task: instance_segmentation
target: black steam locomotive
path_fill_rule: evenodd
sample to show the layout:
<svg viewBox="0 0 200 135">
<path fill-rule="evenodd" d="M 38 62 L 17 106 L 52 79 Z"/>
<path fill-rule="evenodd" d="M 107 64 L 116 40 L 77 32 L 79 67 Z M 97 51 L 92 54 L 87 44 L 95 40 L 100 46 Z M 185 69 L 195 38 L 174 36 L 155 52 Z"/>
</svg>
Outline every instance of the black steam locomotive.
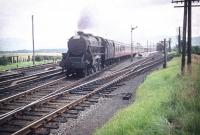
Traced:
<svg viewBox="0 0 200 135">
<path fill-rule="evenodd" d="M 100 37 L 96 36 L 91 35 L 93 34 L 88 34 L 81 32 L 77 32 L 77 35 L 74 36 L 69 39 L 68 44 L 68 51 L 67 53 L 63 53 L 62 60 L 60 64 L 61 67 L 66 70 L 66 76 L 70 75 L 75 74 L 79 75 L 83 77 L 97 71 L 101 70 L 106 65 L 108 65 L 112 63 L 112 62 L 120 59 L 129 57 L 131 54 L 131 50 L 130 46 L 117 42 Z"/>
</svg>

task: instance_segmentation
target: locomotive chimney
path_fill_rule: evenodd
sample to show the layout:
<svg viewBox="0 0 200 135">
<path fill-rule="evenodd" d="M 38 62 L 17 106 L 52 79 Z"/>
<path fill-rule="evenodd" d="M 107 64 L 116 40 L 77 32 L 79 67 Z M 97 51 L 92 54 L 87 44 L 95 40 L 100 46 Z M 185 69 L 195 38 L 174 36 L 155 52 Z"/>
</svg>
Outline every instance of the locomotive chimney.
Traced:
<svg viewBox="0 0 200 135">
<path fill-rule="evenodd" d="M 84 35 L 84 32 L 80 31 L 78 31 L 77 34 L 80 35 Z"/>
</svg>

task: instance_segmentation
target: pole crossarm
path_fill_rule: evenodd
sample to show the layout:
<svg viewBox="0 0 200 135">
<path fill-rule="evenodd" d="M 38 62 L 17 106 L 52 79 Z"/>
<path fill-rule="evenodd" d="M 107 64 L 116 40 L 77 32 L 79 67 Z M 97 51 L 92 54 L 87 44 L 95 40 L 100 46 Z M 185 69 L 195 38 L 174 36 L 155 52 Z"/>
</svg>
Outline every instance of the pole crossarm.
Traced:
<svg viewBox="0 0 200 135">
<path fill-rule="evenodd" d="M 184 3 L 185 1 L 189 1 L 187 0 L 172 0 L 172 3 Z M 200 0 L 191 0 L 191 2 L 200 2 Z"/>
<path fill-rule="evenodd" d="M 191 7 L 200 7 L 200 5 L 196 3 L 199 3 L 200 1 L 200 0 L 172 0 L 172 3 L 180 4 L 184 4 L 182 3 L 191 1 L 192 4 Z M 182 8 L 185 6 L 183 5 L 179 6 L 174 6 L 174 8 Z M 187 5 L 186 7 L 188 7 Z"/>
<path fill-rule="evenodd" d="M 174 8 L 183 8 L 185 6 L 174 6 Z M 200 5 L 193 5 L 190 7 L 200 7 Z M 188 6 L 187 5 L 187 7 L 188 7 Z"/>
<path fill-rule="evenodd" d="M 132 27 L 131 25 L 131 31 L 132 31 L 135 29 L 139 27 L 135 26 L 137 27 Z"/>
</svg>

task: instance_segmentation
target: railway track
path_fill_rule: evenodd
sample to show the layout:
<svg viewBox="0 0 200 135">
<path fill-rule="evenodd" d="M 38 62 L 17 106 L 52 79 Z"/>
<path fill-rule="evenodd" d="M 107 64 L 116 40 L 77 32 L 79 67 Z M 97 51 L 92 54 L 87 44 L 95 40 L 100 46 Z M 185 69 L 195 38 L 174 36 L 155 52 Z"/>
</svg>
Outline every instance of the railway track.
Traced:
<svg viewBox="0 0 200 135">
<path fill-rule="evenodd" d="M 67 89 L 85 82 L 91 80 L 91 79 L 99 76 L 106 73 L 106 74 L 110 74 L 115 71 L 116 72 L 121 69 L 126 68 L 129 66 L 135 65 L 140 62 L 140 60 L 133 63 L 134 64 L 127 65 L 123 65 L 122 67 L 117 70 L 113 70 L 113 67 L 115 67 L 115 65 L 105 68 L 102 72 L 100 72 L 79 80 L 75 78 L 76 79 L 66 79 L 64 76 L 60 78 L 46 83 L 41 85 L 25 91 L 6 98 L 0 100 L 0 117 L 1 117 L 7 113 L 16 109 L 19 108 L 19 107 L 32 102 L 36 100 L 49 95 L 49 94 L 53 94 L 63 90 Z M 24 102 L 26 104 L 21 104 Z"/>
<path fill-rule="evenodd" d="M 116 86 L 120 86 L 120 82 L 124 81 L 124 80 L 138 75 L 149 70 L 163 62 L 163 58 L 158 58 L 145 59 L 137 62 L 134 66 L 132 65 L 127 66 L 117 71 L 113 72 L 76 86 L 69 89 L 65 88 L 61 89 L 56 92 L 52 93 L 37 100 L 8 113 L 0 118 L 0 134 L 11 134 L 15 135 L 28 134 L 48 134 L 50 129 L 54 128 L 58 128 L 60 122 L 66 122 L 68 118 L 76 118 L 79 111 L 84 110 L 85 107 L 89 107 L 92 104 L 98 102 L 99 97 L 103 94 L 107 94 L 113 91 Z"/>
<path fill-rule="evenodd" d="M 39 85 L 37 84 L 45 83 L 41 81 L 47 81 L 52 79 L 53 78 L 60 78 L 64 77 L 63 72 L 62 73 L 61 69 L 54 69 L 52 70 L 46 71 L 44 72 L 31 75 L 23 77 L 21 77 L 5 81 L 1 82 L 0 83 L 0 100 L 7 97 L 23 91 L 27 90 L 27 88 L 33 87 Z"/>
<path fill-rule="evenodd" d="M 8 73 L 4 74 L 6 73 L 0 75 L 0 81 L 4 81 L 10 79 L 20 77 L 24 75 L 24 73 L 20 72 L 16 72 L 12 73 Z"/>
<path fill-rule="evenodd" d="M 61 71 L 61 69 L 51 69 L 53 70 L 48 70 L 38 73 L 37 73 L 30 75 L 20 77 L 12 79 L 7 80 L 5 81 L 1 81 L 0 84 L 0 88 L 3 87 L 9 86 L 10 85 L 14 85 L 15 82 L 16 84 L 19 83 L 29 80 L 29 78 L 35 78 L 45 75 Z"/>
<path fill-rule="evenodd" d="M 12 79 L 19 77 L 20 77 L 24 76 L 27 72 L 31 72 L 47 68 L 54 68 L 59 64 L 53 63 L 48 63 L 46 64 L 38 65 L 26 67 L 14 69 L 9 73 L 4 74 L 0 75 L 0 81 L 4 81 Z"/>
<path fill-rule="evenodd" d="M 59 61 L 58 63 L 52 63 L 54 62 L 50 63 L 44 64 L 32 66 L 19 68 L 15 69 L 13 69 L 13 71 L 24 72 L 29 72 L 39 70 L 50 67 L 54 67 L 58 65 Z"/>
</svg>

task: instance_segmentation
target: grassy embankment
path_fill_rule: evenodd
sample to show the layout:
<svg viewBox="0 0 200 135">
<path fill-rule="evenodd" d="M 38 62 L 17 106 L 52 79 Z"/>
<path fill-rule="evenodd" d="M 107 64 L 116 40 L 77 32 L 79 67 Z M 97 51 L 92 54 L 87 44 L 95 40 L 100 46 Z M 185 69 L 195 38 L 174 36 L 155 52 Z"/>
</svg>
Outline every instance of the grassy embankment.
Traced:
<svg viewBox="0 0 200 135">
<path fill-rule="evenodd" d="M 5 65 L 0 65 L 0 71 L 3 71 L 13 69 L 18 67 L 18 68 L 22 67 L 26 67 L 34 65 L 33 64 L 33 62 L 31 61 L 29 62 L 22 62 L 16 63 Z M 51 62 L 53 62 L 53 60 L 49 60 L 47 61 L 43 62 L 45 61 L 36 61 L 35 63 L 36 65 L 43 64 Z"/>
<path fill-rule="evenodd" d="M 149 75 L 143 84 L 138 88 L 136 95 L 136 99 L 134 103 L 118 112 L 113 118 L 100 129 L 98 129 L 94 135 L 151 135 L 157 134 L 164 135 L 174 134 L 172 135 L 181 134 L 189 135 L 194 134 L 200 134 L 200 65 L 193 65 L 193 73 L 192 77 L 187 76 L 183 77 L 179 76 L 180 63 L 180 59 L 176 58 L 168 64 L 168 68 L 156 71 Z"/>
</svg>

